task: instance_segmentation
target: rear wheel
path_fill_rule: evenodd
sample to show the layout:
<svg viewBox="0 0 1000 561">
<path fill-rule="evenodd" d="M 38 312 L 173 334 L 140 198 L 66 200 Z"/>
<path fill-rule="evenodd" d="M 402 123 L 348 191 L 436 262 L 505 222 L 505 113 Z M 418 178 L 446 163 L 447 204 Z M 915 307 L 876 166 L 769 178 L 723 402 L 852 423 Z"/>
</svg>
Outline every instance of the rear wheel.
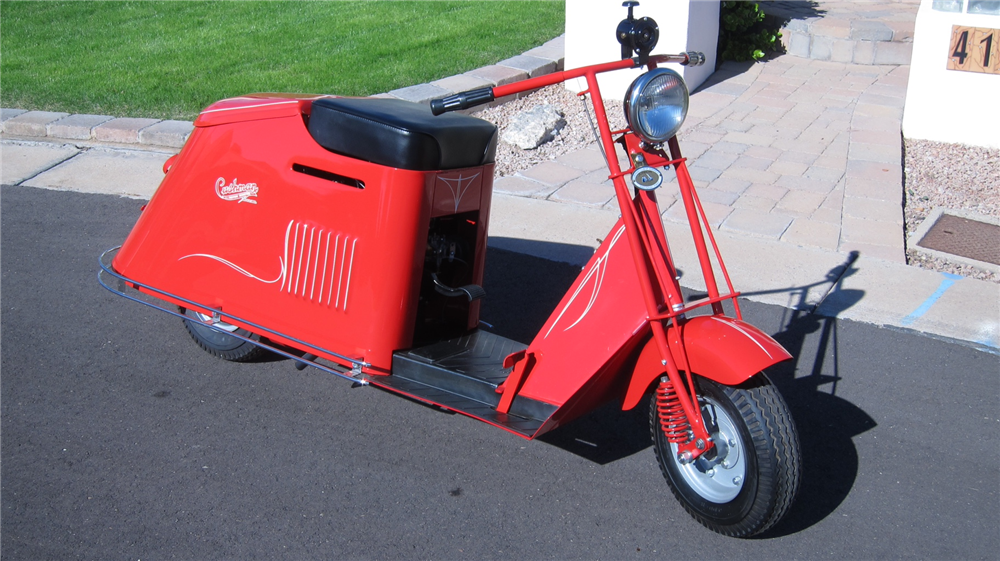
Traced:
<svg viewBox="0 0 1000 561">
<path fill-rule="evenodd" d="M 780 520 L 790 507 L 798 489 L 801 464 L 797 432 L 784 400 L 763 373 L 737 387 L 725 386 L 695 375 L 696 390 L 704 421 L 716 447 L 686 465 L 678 459 L 677 445 L 669 442 L 663 430 L 655 396 L 650 403 L 650 423 L 655 452 L 662 472 L 675 496 L 692 516 L 707 527 L 721 534 L 734 537 L 749 537 L 767 530 Z"/>
<path fill-rule="evenodd" d="M 237 326 L 222 322 L 212 322 L 212 317 L 194 310 L 181 308 L 182 314 L 195 319 L 184 319 L 185 327 L 191 336 L 200 347 L 214 356 L 230 361 L 239 362 L 247 362 L 257 360 L 266 354 L 266 350 L 256 345 L 229 334 L 235 333 L 254 340 L 259 340 L 259 336 Z M 205 324 L 212 324 L 224 331 L 220 331 Z"/>
</svg>

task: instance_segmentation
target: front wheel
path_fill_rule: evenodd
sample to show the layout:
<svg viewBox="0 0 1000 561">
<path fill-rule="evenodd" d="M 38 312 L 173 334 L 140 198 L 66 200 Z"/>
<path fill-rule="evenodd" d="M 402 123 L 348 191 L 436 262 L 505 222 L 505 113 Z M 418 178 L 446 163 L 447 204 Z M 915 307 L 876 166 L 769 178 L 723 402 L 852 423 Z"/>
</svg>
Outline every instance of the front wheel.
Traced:
<svg viewBox="0 0 1000 561">
<path fill-rule="evenodd" d="M 200 347 L 214 356 L 233 362 L 249 362 L 260 359 L 267 353 L 265 349 L 254 344 L 228 334 L 235 333 L 254 340 L 260 340 L 258 336 L 246 330 L 224 322 L 216 322 L 215 326 L 221 328 L 224 332 L 205 324 L 212 323 L 211 316 L 189 309 L 180 308 L 181 313 L 193 319 L 184 319 L 184 325 L 191 336 Z"/>
<path fill-rule="evenodd" d="M 762 372 L 738 387 L 725 386 L 695 375 L 696 392 L 706 427 L 716 446 L 691 463 L 682 463 L 677 456 L 678 446 L 669 442 L 663 429 L 656 396 L 650 402 L 650 423 L 655 452 L 662 472 L 675 496 L 695 519 L 714 531 L 732 537 L 750 537 L 769 529 L 786 514 L 797 492 L 800 478 L 801 462 L 797 432 L 785 401 Z"/>
</svg>

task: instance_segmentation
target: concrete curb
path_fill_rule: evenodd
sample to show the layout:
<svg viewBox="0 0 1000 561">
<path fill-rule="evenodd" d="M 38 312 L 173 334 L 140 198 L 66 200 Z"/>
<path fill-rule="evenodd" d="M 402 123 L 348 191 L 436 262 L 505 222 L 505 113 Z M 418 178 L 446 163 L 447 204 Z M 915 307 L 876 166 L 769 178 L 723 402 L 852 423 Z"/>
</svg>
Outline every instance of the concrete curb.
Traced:
<svg viewBox="0 0 1000 561">
<path fill-rule="evenodd" d="M 0 111 L 0 135 L 22 139 L 78 141 L 134 145 L 149 147 L 180 149 L 193 130 L 193 123 L 185 121 L 132 118 L 118 118 L 102 115 L 74 114 L 4 108 Z"/>
</svg>

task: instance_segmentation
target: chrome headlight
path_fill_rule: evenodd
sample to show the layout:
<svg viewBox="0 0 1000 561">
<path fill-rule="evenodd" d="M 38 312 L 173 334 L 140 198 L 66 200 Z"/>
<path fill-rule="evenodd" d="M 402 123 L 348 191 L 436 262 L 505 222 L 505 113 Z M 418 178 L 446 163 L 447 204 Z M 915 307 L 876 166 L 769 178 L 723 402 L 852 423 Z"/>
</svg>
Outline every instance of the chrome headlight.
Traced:
<svg viewBox="0 0 1000 561">
<path fill-rule="evenodd" d="M 641 75 L 631 84 L 626 93 L 624 104 L 625 115 L 630 128 L 645 142 L 655 145 L 661 144 L 676 134 L 686 118 L 689 102 L 689 94 L 683 79 L 676 71 L 665 68 L 658 68 Z"/>
</svg>

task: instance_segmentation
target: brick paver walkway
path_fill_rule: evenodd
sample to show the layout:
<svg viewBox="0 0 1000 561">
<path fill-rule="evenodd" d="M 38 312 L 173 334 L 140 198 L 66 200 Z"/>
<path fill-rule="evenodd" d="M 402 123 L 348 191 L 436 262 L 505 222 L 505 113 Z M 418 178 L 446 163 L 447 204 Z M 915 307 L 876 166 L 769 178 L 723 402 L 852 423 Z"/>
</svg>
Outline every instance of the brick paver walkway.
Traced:
<svg viewBox="0 0 1000 561">
<path fill-rule="evenodd" d="M 688 120 L 678 138 L 710 222 L 720 229 L 801 245 L 846 252 L 856 249 L 873 256 L 903 263 L 901 138 L 900 126 L 909 66 L 879 66 L 830 62 L 785 55 L 761 64 L 726 63 L 692 98 Z M 615 205 L 602 158 L 595 145 L 495 182 L 497 192 L 599 207 Z M 675 179 L 658 191 L 666 220 L 685 221 Z"/>
</svg>

